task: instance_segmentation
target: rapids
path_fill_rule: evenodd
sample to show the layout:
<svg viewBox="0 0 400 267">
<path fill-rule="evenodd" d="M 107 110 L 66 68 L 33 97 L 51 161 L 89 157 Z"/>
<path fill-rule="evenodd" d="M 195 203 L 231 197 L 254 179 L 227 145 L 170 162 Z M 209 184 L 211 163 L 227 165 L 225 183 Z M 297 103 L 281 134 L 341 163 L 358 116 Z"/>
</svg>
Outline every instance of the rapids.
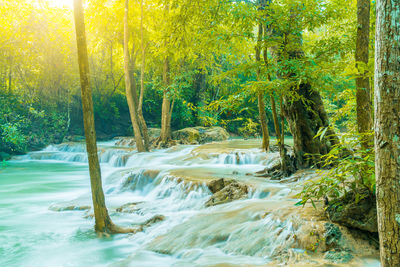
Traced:
<svg viewBox="0 0 400 267">
<path fill-rule="evenodd" d="M 264 178 L 255 177 L 253 173 L 279 162 L 279 153 L 263 153 L 258 149 L 259 141 L 233 141 L 197 146 L 177 146 L 169 149 L 155 150 L 149 153 L 138 153 L 128 147 L 117 147 L 114 141 L 99 143 L 99 156 L 101 164 L 104 190 L 108 209 L 114 222 L 122 226 L 137 226 L 157 215 L 165 216 L 165 220 L 157 223 L 134 235 L 118 235 L 101 239 L 97 238 L 93 228 L 90 187 L 85 148 L 84 143 L 69 143 L 48 146 L 45 150 L 16 157 L 0 169 L 0 266 L 279 266 L 285 263 L 295 266 L 324 266 L 325 262 L 308 256 L 304 248 L 295 246 L 296 236 L 301 235 L 305 221 L 292 209 L 297 201 L 293 193 L 302 181 L 315 177 L 315 172 L 303 172 L 287 182 L 270 181 Z M 251 186 L 247 198 L 208 208 L 203 205 L 212 194 L 207 186 L 208 182 L 219 178 L 234 179 Z M 379 262 L 371 258 L 363 257 L 353 261 L 355 266 L 379 266 Z"/>
</svg>

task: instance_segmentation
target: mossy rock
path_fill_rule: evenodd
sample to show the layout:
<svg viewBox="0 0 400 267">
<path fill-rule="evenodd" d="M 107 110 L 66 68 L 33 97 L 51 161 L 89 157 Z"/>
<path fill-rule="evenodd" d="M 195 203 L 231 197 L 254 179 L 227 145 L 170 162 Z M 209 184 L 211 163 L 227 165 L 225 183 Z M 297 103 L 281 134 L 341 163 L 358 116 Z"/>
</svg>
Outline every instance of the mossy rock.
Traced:
<svg viewBox="0 0 400 267">
<path fill-rule="evenodd" d="M 5 152 L 0 152 L 0 161 L 3 161 L 11 159 L 11 155 Z"/>
</svg>

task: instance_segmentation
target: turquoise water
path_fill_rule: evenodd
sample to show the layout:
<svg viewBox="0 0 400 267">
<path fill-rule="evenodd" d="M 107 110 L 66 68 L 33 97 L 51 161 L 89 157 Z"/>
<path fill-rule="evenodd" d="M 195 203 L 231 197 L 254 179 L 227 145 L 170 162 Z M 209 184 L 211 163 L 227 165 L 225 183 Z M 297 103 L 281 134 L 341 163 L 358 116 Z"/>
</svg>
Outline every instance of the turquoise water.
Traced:
<svg viewBox="0 0 400 267">
<path fill-rule="evenodd" d="M 40 152 L 33 152 L 8 162 L 5 167 L 0 167 L 0 266 L 78 266 L 156 266 L 175 267 L 194 266 L 198 267 L 221 266 L 278 266 L 272 261 L 278 258 L 289 260 L 303 254 L 305 250 L 293 248 L 293 233 L 300 234 L 301 227 L 293 226 L 293 220 L 297 220 L 295 214 L 281 220 L 279 210 L 273 215 L 275 207 L 291 207 L 298 201 L 288 196 L 291 191 L 288 185 L 247 175 L 262 169 L 279 159 L 279 153 L 265 153 L 254 147 L 254 141 L 234 141 L 217 145 L 195 146 L 180 146 L 166 150 L 157 150 L 150 153 L 137 153 L 132 149 L 124 147 L 115 147 L 113 142 L 101 143 L 99 151 L 107 206 L 114 223 L 123 226 L 135 227 L 156 215 L 165 216 L 164 220 L 135 235 L 117 235 L 107 238 L 98 238 L 93 229 L 94 222 L 88 210 L 71 210 L 71 207 L 91 206 L 90 184 L 84 144 L 74 143 L 51 146 Z M 205 185 L 205 181 L 222 177 L 236 179 L 256 186 L 257 190 L 250 191 L 247 198 L 207 209 L 204 204 L 212 194 Z M 138 208 L 126 213 L 117 212 L 117 208 L 126 203 L 135 203 Z M 376 260 L 366 260 L 361 266 L 379 266 Z M 271 214 L 266 216 L 266 210 L 271 210 Z"/>
<path fill-rule="evenodd" d="M 27 161 L 18 162 L 10 161 L 5 168 L 0 169 L 0 245 L 0 266 L 75 266 L 104 265 L 124 258 L 129 254 L 131 245 L 121 236 L 116 236 L 110 239 L 97 239 L 93 229 L 93 221 L 82 219 L 82 212 L 73 211 L 55 212 L 48 209 L 53 204 L 73 199 L 88 192 L 89 184 L 87 166 L 67 163 Z"/>
</svg>

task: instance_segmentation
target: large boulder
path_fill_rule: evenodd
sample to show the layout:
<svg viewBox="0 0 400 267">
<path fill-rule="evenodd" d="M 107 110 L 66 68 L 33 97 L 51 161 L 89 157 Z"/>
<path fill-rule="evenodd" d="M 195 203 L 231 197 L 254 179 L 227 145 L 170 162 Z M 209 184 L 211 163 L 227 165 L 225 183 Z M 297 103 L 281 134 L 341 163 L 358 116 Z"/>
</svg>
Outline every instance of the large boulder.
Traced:
<svg viewBox="0 0 400 267">
<path fill-rule="evenodd" d="M 358 229 L 372 233 L 378 233 L 377 223 L 377 219 L 376 200 L 374 196 L 369 196 L 367 191 L 358 193 L 365 198 L 360 199 L 359 200 L 354 192 L 350 192 L 338 199 L 329 202 L 326 208 L 327 215 L 332 222 L 335 222 L 351 228 Z"/>
<path fill-rule="evenodd" d="M 5 152 L 0 152 L 0 161 L 10 160 L 9 159 L 11 158 L 10 154 L 9 154 Z"/>
<path fill-rule="evenodd" d="M 210 191 L 214 193 L 210 198 L 205 204 L 206 207 L 208 207 L 226 203 L 236 200 L 244 199 L 248 197 L 249 190 L 247 185 L 236 182 L 237 181 L 223 179 L 219 179 L 209 183 L 208 186 Z"/>
<path fill-rule="evenodd" d="M 176 131 L 172 132 L 172 138 L 178 141 L 183 144 L 202 144 L 215 141 L 223 141 L 229 139 L 229 133 L 224 129 L 220 127 L 203 127 L 197 126 L 199 127 L 186 128 Z"/>
</svg>

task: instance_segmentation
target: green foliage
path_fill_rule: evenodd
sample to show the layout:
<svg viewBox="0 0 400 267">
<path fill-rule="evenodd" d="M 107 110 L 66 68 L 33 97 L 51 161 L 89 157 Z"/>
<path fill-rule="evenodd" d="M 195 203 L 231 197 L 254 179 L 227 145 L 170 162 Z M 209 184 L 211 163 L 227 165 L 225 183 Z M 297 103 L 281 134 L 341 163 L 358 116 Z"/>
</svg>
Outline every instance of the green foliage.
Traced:
<svg viewBox="0 0 400 267">
<path fill-rule="evenodd" d="M 300 195 L 301 200 L 298 204 L 304 205 L 309 201 L 314 205 L 314 200 L 320 200 L 326 197 L 336 199 L 344 195 L 349 192 L 355 192 L 356 202 L 368 196 L 364 193 L 375 194 L 375 179 L 374 148 L 363 149 L 360 144 L 361 136 L 357 134 L 343 134 L 341 137 L 341 143 L 333 146 L 329 153 L 321 157 L 321 166 L 330 169 L 318 171 L 318 179 L 314 179 L 306 182 Z M 321 131 L 319 136 L 323 137 L 323 131 Z"/>
<path fill-rule="evenodd" d="M 259 134 L 259 123 L 254 122 L 252 119 L 248 118 L 247 117 L 245 124 L 244 122 L 244 126 L 239 128 L 239 134 L 244 137 L 246 138 L 257 137 Z"/>
</svg>

